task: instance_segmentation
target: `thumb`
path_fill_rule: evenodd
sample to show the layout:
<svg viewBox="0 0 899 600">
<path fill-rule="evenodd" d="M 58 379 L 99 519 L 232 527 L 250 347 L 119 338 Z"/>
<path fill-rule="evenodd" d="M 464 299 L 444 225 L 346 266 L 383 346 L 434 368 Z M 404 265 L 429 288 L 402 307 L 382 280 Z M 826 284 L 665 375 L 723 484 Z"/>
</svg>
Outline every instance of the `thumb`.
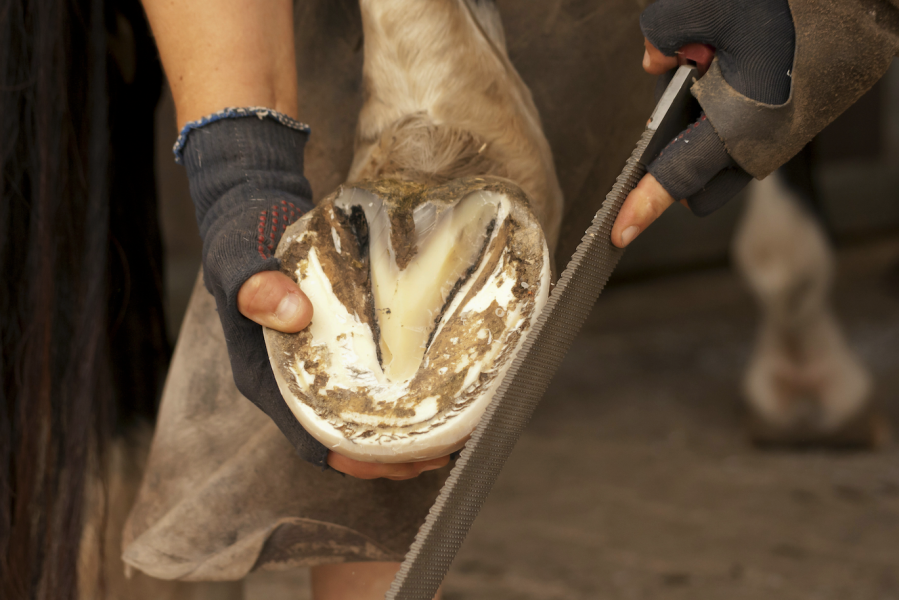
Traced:
<svg viewBox="0 0 899 600">
<path fill-rule="evenodd" d="M 251 320 L 266 327 L 287 333 L 295 333 L 305 328 L 311 321 L 313 310 L 311 302 L 294 281 L 280 271 L 264 271 L 251 276 L 241 287 L 237 296 L 237 306 L 240 313 Z"/>
<path fill-rule="evenodd" d="M 662 214 L 675 200 L 658 182 L 651 174 L 646 174 L 628 196 L 623 203 L 612 229 L 611 238 L 614 245 L 620 248 L 624 248 Z"/>
</svg>

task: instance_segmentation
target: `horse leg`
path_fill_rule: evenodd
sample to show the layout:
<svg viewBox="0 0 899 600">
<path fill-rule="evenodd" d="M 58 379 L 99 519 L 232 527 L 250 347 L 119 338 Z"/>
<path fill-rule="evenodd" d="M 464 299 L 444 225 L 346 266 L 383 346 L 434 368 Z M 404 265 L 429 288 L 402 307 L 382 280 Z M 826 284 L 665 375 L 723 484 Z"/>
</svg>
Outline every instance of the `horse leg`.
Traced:
<svg viewBox="0 0 899 600">
<path fill-rule="evenodd" d="M 498 175 L 513 181 L 524 190 L 541 225 L 551 252 L 556 246 L 562 214 L 562 194 L 556 176 L 552 156 L 531 94 L 509 61 L 499 12 L 492 1 L 452 0 L 378 2 L 374 0 L 360 0 L 365 44 L 363 78 L 365 101 L 359 116 L 354 159 L 348 182 L 414 172 L 450 179 L 471 175 Z"/>
<path fill-rule="evenodd" d="M 360 0 L 365 46 L 363 77 L 365 101 L 359 116 L 354 159 L 347 181 L 393 178 L 406 179 L 429 185 L 467 176 L 494 175 L 510 179 L 526 192 L 551 250 L 557 242 L 562 210 L 562 197 L 548 144 L 530 93 L 507 58 L 502 26 L 494 3 L 451 0 L 377 2 L 373 0 Z M 311 576 L 315 597 L 340 598 L 380 597 L 399 565 L 395 563 L 372 563 L 362 568 L 352 563 L 312 567 Z"/>
<path fill-rule="evenodd" d="M 785 182 L 780 172 L 752 185 L 747 209 L 734 241 L 734 255 L 737 266 L 760 304 L 763 317 L 757 341 L 746 372 L 744 384 L 752 421 L 752 437 L 760 443 L 859 445 L 875 446 L 883 442 L 883 427 L 870 402 L 871 376 L 848 345 L 828 300 L 834 269 L 834 256 L 820 224 Z"/>
</svg>

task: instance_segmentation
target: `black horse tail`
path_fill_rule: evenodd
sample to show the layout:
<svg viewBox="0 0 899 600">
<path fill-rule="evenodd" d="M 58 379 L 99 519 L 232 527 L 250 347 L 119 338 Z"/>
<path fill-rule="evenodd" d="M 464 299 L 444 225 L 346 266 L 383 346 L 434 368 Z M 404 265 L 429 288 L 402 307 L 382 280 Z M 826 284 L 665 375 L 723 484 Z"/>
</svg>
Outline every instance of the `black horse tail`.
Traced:
<svg viewBox="0 0 899 600">
<path fill-rule="evenodd" d="M 138 2 L 105 2 L 101 0 L 0 0 L 0 275 L 5 280 L 0 293 L 0 595 L 4 599 L 74 600 L 78 595 L 77 566 L 85 512 L 84 491 L 90 461 L 102 457 L 105 443 L 121 425 L 138 415 L 152 415 L 167 352 L 161 317 L 161 265 L 152 173 L 152 110 L 159 93 L 159 70 L 151 53 L 150 68 L 141 67 L 137 40 L 147 39 Z M 143 99 L 131 107 L 132 121 L 149 118 L 135 130 L 126 130 L 129 119 L 121 119 L 128 93 L 137 93 L 135 70 L 143 68 Z M 148 211 L 151 217 L 140 226 L 150 231 L 122 233 Z M 124 35 L 126 39 L 125 67 L 117 59 L 115 46 Z M 133 300 L 142 286 L 151 288 L 156 298 Z M 131 346 L 140 346 L 150 358 L 141 364 L 141 353 L 123 354 Z M 121 339 L 137 318 L 137 339 Z M 150 382 L 142 389 L 134 390 L 135 376 Z"/>
</svg>

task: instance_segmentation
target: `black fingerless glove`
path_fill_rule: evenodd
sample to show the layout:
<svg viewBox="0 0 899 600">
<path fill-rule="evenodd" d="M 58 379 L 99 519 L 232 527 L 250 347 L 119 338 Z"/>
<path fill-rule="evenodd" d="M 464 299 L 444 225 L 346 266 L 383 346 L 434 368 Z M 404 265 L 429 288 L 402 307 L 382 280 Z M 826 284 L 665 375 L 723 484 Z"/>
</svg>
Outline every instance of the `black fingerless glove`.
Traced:
<svg viewBox="0 0 899 600">
<path fill-rule="evenodd" d="M 204 284 L 214 296 L 224 332 L 235 382 L 240 392 L 260 408 L 275 422 L 303 459 L 322 467 L 326 465 L 327 449 L 304 430 L 282 398 L 270 366 L 261 326 L 243 316 L 237 309 L 237 293 L 250 276 L 262 271 L 279 270 L 279 261 L 272 255 L 286 227 L 313 207 L 309 184 L 303 173 L 303 151 L 308 135 L 308 127 L 286 116 L 264 108 L 228 109 L 185 126 L 174 149 L 176 161 L 186 167 L 203 245 Z"/>
<path fill-rule="evenodd" d="M 644 11 L 641 17 L 641 27 L 646 38 L 665 55 L 674 56 L 680 48 L 690 43 L 706 44 L 715 48 L 716 56 L 725 79 L 737 91 L 747 97 L 764 104 L 779 105 L 789 100 L 791 86 L 791 73 L 795 44 L 795 32 L 787 0 L 659 0 Z M 703 114 L 699 120 L 673 140 L 647 169 L 675 199 L 686 198 L 693 212 L 701 216 L 713 212 L 743 188 L 752 178 L 731 157 L 711 122 Z"/>
</svg>

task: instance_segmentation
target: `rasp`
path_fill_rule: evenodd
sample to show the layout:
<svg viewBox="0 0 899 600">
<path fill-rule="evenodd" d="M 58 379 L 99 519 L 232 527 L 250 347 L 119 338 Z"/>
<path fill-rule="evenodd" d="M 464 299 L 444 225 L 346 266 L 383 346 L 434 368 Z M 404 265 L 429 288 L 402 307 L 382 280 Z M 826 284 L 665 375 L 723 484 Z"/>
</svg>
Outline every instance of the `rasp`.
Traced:
<svg viewBox="0 0 899 600">
<path fill-rule="evenodd" d="M 623 202 L 645 173 L 646 166 L 695 116 L 695 104 L 688 90 L 695 80 L 695 67 L 682 66 L 676 72 L 657 105 L 640 140 L 555 286 L 543 310 L 456 463 L 403 562 L 386 596 L 386 600 L 431 600 L 441 584 L 454 558 L 514 446 L 623 253 L 611 243 L 611 229 Z"/>
</svg>

